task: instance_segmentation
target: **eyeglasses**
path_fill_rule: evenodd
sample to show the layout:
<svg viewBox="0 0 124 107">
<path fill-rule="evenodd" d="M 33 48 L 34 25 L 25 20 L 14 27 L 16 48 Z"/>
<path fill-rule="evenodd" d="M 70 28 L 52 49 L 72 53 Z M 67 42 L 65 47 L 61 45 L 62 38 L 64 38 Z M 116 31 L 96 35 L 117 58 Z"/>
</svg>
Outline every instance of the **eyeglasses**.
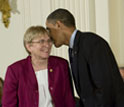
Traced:
<svg viewBox="0 0 124 107">
<path fill-rule="evenodd" d="M 47 27 L 46 29 L 49 34 L 50 32 L 50 28 Z"/>
<path fill-rule="evenodd" d="M 30 43 L 34 43 L 43 44 L 45 43 L 52 44 L 54 42 L 50 39 L 46 41 L 46 40 L 33 41 Z"/>
</svg>

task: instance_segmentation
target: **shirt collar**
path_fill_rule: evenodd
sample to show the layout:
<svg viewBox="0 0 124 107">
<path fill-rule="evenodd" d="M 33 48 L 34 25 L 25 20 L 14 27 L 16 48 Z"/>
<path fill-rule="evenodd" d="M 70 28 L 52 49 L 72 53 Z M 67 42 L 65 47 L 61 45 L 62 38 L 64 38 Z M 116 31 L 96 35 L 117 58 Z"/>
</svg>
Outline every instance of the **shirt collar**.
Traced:
<svg viewBox="0 0 124 107">
<path fill-rule="evenodd" d="M 71 36 L 69 46 L 71 48 L 73 48 L 74 41 L 77 31 L 76 29 L 75 29 Z"/>
</svg>

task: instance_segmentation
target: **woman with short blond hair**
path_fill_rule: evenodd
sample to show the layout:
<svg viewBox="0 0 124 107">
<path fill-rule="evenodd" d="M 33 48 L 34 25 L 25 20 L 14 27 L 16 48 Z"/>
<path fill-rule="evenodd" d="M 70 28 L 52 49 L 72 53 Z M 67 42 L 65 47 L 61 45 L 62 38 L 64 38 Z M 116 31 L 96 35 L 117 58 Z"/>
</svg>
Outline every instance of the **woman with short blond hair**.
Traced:
<svg viewBox="0 0 124 107">
<path fill-rule="evenodd" d="M 23 59 L 14 63 L 8 67 L 6 74 L 3 93 L 3 99 L 2 101 L 3 107 L 75 107 L 75 104 L 74 99 L 72 93 L 70 81 L 69 70 L 68 62 L 64 59 L 59 57 L 54 56 L 50 56 L 51 48 L 53 43 L 47 32 L 44 27 L 40 26 L 33 26 L 29 28 L 28 28 L 24 36 L 24 46 L 26 49 L 29 55 L 26 59 Z"/>
</svg>

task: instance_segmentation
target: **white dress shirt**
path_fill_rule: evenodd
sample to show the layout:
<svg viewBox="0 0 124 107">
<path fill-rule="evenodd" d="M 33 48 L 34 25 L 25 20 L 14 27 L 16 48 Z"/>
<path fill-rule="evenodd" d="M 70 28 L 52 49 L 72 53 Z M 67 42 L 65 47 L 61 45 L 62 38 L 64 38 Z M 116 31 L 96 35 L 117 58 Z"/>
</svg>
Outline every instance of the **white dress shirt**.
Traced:
<svg viewBox="0 0 124 107">
<path fill-rule="evenodd" d="M 38 84 L 39 96 L 39 107 L 53 107 L 52 102 L 52 100 L 49 89 L 48 88 L 48 70 L 46 69 L 44 70 L 42 70 L 35 72 Z"/>
</svg>

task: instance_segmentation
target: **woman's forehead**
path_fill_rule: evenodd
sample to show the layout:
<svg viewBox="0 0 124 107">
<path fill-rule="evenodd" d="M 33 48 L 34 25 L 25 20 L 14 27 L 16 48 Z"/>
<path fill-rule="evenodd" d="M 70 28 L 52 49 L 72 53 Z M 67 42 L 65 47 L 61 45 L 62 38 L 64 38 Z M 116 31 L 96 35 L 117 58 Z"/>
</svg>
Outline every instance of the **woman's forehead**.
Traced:
<svg viewBox="0 0 124 107">
<path fill-rule="evenodd" d="M 47 33 L 43 34 L 37 34 L 34 39 L 42 39 L 40 38 L 45 39 L 50 38 Z"/>
</svg>

